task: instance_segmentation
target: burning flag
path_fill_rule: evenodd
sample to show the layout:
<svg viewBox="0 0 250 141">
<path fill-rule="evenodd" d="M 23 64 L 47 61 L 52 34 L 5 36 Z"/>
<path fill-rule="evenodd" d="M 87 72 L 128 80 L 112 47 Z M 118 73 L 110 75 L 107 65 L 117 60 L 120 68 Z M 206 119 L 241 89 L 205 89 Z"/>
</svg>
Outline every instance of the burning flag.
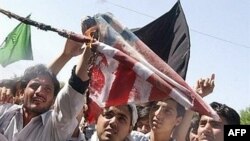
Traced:
<svg viewBox="0 0 250 141">
<path fill-rule="evenodd" d="M 91 75 L 89 90 L 90 106 L 89 104 L 88 119 L 91 123 L 99 113 L 97 109 L 101 107 L 120 105 L 131 103 L 143 103 L 151 101 L 155 101 L 163 99 L 167 97 L 171 97 L 188 109 L 192 109 L 202 114 L 209 115 L 216 115 L 210 106 L 204 102 L 200 96 L 194 92 L 190 86 L 167 64 L 148 47 L 136 36 L 129 29 L 125 27 L 116 20 L 111 13 L 98 14 L 93 17 L 89 17 L 83 21 L 82 28 L 84 34 L 90 27 L 97 26 L 98 38 L 101 43 L 95 48 L 97 51 L 97 55 L 90 71 Z"/>
</svg>

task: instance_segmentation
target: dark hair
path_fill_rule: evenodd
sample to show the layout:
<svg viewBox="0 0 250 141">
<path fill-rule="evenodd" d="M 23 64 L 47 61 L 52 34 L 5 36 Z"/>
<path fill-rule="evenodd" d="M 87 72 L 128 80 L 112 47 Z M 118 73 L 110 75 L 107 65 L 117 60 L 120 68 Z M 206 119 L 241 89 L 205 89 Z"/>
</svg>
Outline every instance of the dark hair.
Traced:
<svg viewBox="0 0 250 141">
<path fill-rule="evenodd" d="M 16 88 L 19 89 L 23 89 L 27 86 L 26 85 L 22 80 L 22 77 L 17 77 L 16 79 L 15 77 L 16 83 Z"/>
<path fill-rule="evenodd" d="M 1 80 L 0 81 L 0 87 L 5 87 L 11 90 L 11 92 L 13 95 L 14 96 L 15 96 L 16 90 L 16 86 L 15 88 L 16 84 L 16 81 L 13 79 L 3 79 Z"/>
<path fill-rule="evenodd" d="M 133 130 L 137 130 L 138 122 L 138 121 L 146 119 L 149 119 L 150 109 L 150 105 L 149 104 L 151 103 L 143 103 L 145 104 L 137 105 L 136 106 L 136 107 L 138 114 L 138 118 L 137 122 L 134 127 Z"/>
<path fill-rule="evenodd" d="M 200 118 L 199 117 L 199 113 L 195 112 L 195 113 L 192 118 L 191 121 L 189 128 L 186 134 L 185 140 L 188 141 L 190 141 L 190 132 L 196 134 L 197 134 L 197 132 L 199 124 L 199 120 Z"/>
<path fill-rule="evenodd" d="M 150 110 L 150 106 L 148 105 L 138 105 L 136 106 L 138 113 L 138 119 L 140 119 L 146 117 L 148 118 L 149 116 Z"/>
<path fill-rule="evenodd" d="M 197 132 L 199 124 L 199 113 L 196 112 L 193 116 L 191 122 L 190 127 L 192 128 L 192 132 L 196 134 L 197 134 Z"/>
<path fill-rule="evenodd" d="M 229 125 L 239 125 L 240 123 L 240 117 L 238 113 L 232 108 L 224 104 L 222 104 L 217 102 L 213 102 L 209 105 L 217 112 L 217 114 L 225 118 L 227 121 Z"/>
<path fill-rule="evenodd" d="M 26 69 L 23 76 L 22 77 L 22 82 L 26 87 L 27 85 L 30 80 L 35 78 L 40 75 L 46 75 L 50 77 L 51 78 L 54 85 L 54 96 L 56 96 L 60 89 L 60 85 L 59 82 L 56 77 L 46 66 L 42 64 L 37 64 L 39 65 L 32 66 Z"/>
<path fill-rule="evenodd" d="M 183 117 L 186 111 L 184 106 L 177 102 L 176 101 L 177 105 L 177 117 Z"/>
<path fill-rule="evenodd" d="M 172 98 L 168 98 L 168 99 L 176 102 L 176 105 L 177 117 L 183 117 L 186 111 L 184 106 L 183 106 L 174 99 Z M 151 108 L 152 106 L 157 104 L 158 101 L 153 101 L 151 102 L 150 103 Z"/>
<path fill-rule="evenodd" d="M 130 125 L 132 125 L 133 115 L 133 111 L 132 107 L 129 106 L 131 105 L 127 105 L 128 109 L 130 113 L 131 120 Z"/>
</svg>

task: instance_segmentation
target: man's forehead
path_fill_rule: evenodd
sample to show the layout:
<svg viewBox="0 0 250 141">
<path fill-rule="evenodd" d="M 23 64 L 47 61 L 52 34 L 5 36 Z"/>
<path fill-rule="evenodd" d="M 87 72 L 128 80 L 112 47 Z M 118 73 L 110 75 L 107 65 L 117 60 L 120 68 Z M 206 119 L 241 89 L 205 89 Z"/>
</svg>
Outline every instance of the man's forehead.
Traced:
<svg viewBox="0 0 250 141">
<path fill-rule="evenodd" d="M 52 79 L 47 75 L 38 75 L 38 76 L 30 80 L 30 82 L 34 82 L 47 83 L 52 83 Z"/>
<path fill-rule="evenodd" d="M 158 101 L 157 104 L 158 105 L 165 106 L 172 105 L 176 105 L 177 103 L 177 102 L 170 98 L 166 99 L 162 101 Z"/>
<path fill-rule="evenodd" d="M 37 76 L 37 77 L 30 80 L 28 84 L 29 85 L 35 83 L 39 83 L 41 85 L 52 87 L 54 87 L 54 85 L 51 78 L 49 76 L 45 75 L 41 75 Z"/>
<path fill-rule="evenodd" d="M 220 117 L 221 118 L 217 120 L 209 116 L 203 115 L 202 114 L 200 121 L 204 121 L 215 122 L 223 122 L 222 118 Z"/>
<path fill-rule="evenodd" d="M 104 108 L 104 111 L 111 111 L 119 113 L 124 113 L 129 112 L 128 106 L 112 106 Z"/>
</svg>

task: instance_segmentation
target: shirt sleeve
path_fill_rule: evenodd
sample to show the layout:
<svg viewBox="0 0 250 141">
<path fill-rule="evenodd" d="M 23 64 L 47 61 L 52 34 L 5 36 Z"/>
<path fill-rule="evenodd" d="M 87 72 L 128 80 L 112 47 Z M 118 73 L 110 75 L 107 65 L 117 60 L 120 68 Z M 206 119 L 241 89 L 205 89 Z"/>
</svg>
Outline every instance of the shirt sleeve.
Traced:
<svg viewBox="0 0 250 141">
<path fill-rule="evenodd" d="M 88 86 L 89 82 L 90 81 L 83 81 L 77 76 L 76 76 L 75 72 L 76 66 L 74 66 L 72 70 L 71 76 L 69 80 L 69 85 L 73 87 L 72 88 L 80 93 L 84 94 L 84 93 L 86 90 Z"/>
<path fill-rule="evenodd" d="M 57 96 L 56 101 L 55 99 L 54 109 L 52 113 L 52 118 L 53 126 L 56 131 L 57 135 L 58 136 L 60 140 L 65 140 L 69 138 L 72 134 L 74 130 L 77 126 L 78 122 L 76 118 L 78 114 L 79 114 L 85 103 L 84 102 L 84 97 L 83 92 L 87 89 L 88 85 L 88 81 L 82 81 L 73 73 L 76 71 L 72 71 L 72 74 L 68 84 L 67 82 L 64 87 L 62 89 Z M 83 87 L 84 89 L 80 88 Z"/>
<path fill-rule="evenodd" d="M 9 103 L 4 103 L 6 104 L 1 104 L 0 107 L 0 116 L 4 114 L 6 112 L 12 109 L 16 109 L 14 108 L 19 107 L 17 105 Z"/>
<path fill-rule="evenodd" d="M 0 140 L 3 141 L 8 141 L 6 137 L 0 133 Z"/>
</svg>

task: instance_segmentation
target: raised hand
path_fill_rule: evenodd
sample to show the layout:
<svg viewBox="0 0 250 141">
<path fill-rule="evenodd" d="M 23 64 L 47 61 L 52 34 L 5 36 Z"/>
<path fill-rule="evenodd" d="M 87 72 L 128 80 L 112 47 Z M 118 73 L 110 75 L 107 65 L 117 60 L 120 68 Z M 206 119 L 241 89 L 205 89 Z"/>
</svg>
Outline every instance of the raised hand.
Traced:
<svg viewBox="0 0 250 141">
<path fill-rule="evenodd" d="M 201 78 L 198 80 L 197 81 L 195 87 L 194 85 L 194 90 L 202 97 L 204 97 L 208 95 L 213 92 L 213 90 L 215 86 L 214 82 L 215 78 L 215 74 L 212 74 L 210 78 L 205 78 L 207 79 Z"/>
<path fill-rule="evenodd" d="M 59 72 L 63 67 L 72 57 L 82 54 L 83 50 L 84 50 L 83 47 L 83 43 L 77 42 L 70 39 L 67 39 L 67 40 L 64 47 L 63 52 L 57 56 L 55 60 L 51 62 L 48 66 L 55 75 L 57 75 Z"/>
<path fill-rule="evenodd" d="M 82 45 L 83 47 L 83 43 L 78 42 L 68 39 L 67 40 L 65 44 L 64 51 L 63 49 L 63 54 L 70 57 L 78 56 L 78 55 L 82 54 L 83 50 Z"/>
</svg>

